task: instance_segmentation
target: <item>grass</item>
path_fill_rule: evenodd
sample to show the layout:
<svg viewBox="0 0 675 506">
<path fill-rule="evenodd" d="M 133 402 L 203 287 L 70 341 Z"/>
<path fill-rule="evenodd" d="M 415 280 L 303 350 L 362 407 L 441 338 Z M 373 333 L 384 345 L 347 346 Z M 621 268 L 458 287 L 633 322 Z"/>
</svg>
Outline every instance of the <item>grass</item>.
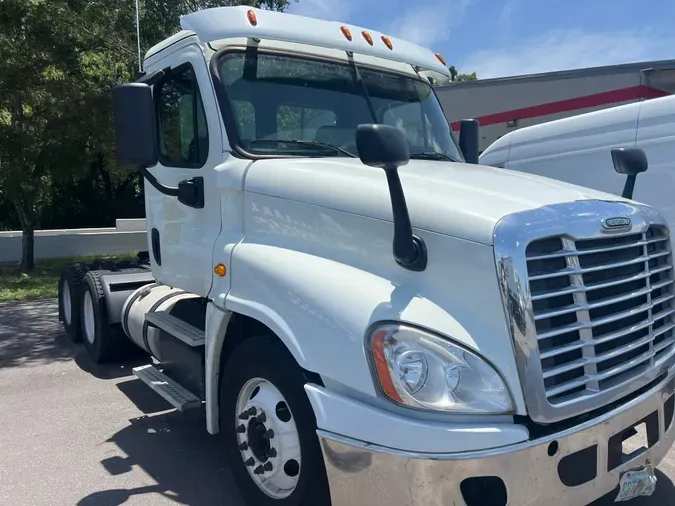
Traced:
<svg viewBox="0 0 675 506">
<path fill-rule="evenodd" d="M 91 262 L 98 259 L 112 260 L 116 261 L 137 258 L 134 253 L 119 255 L 102 255 L 44 260 L 37 260 L 34 272 L 29 274 L 21 273 L 19 264 L 14 262 L 8 263 L 0 263 L 0 302 L 21 301 L 52 297 L 56 297 L 58 292 L 58 285 L 61 269 L 65 264 L 72 262 Z"/>
</svg>

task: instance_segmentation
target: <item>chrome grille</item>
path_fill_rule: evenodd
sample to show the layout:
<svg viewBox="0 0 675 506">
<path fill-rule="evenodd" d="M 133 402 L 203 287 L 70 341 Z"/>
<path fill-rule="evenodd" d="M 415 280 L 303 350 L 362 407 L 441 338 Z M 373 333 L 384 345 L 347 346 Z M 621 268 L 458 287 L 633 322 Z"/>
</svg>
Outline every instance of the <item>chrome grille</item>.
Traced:
<svg viewBox="0 0 675 506">
<path fill-rule="evenodd" d="M 670 357 L 675 344 L 674 299 L 672 263 L 668 228 L 661 225 L 651 225 L 642 233 L 629 233 L 625 235 L 575 240 L 564 235 L 531 241 L 526 247 L 527 275 L 545 396 L 549 403 L 554 406 L 618 388 L 658 366 L 661 358 Z"/>
</svg>

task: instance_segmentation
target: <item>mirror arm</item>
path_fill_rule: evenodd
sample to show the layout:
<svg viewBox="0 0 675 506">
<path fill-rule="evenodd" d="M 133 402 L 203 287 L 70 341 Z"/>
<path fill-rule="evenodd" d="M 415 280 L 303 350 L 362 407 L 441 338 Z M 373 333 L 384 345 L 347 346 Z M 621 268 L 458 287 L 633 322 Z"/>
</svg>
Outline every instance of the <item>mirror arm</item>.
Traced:
<svg viewBox="0 0 675 506">
<path fill-rule="evenodd" d="M 145 179 L 157 190 L 161 193 L 165 195 L 174 197 L 178 196 L 178 187 L 173 187 L 167 186 L 163 184 L 152 174 L 148 171 L 146 167 L 139 167 L 138 170 Z"/>
<path fill-rule="evenodd" d="M 390 125 L 372 124 L 365 124 L 357 126 L 356 143 L 360 160 L 365 165 L 376 168 L 383 169 L 386 175 L 392 211 L 394 231 L 393 238 L 393 257 L 400 266 L 411 271 L 425 271 L 427 264 L 427 252 L 426 247 L 422 239 L 414 235 L 405 196 L 397 168 L 409 162 L 409 149 L 407 140 L 403 131 Z"/>
<path fill-rule="evenodd" d="M 408 270 L 420 272 L 425 270 L 427 265 L 427 253 L 425 243 L 418 237 L 413 234 L 406 202 L 398 172 L 395 168 L 388 168 L 385 172 L 387 179 L 391 199 L 394 227 L 393 252 L 394 257 L 397 263 Z"/>
<path fill-rule="evenodd" d="M 637 175 L 628 175 L 626 181 L 622 194 L 622 198 L 632 199 L 634 191 L 636 180 Z"/>
</svg>

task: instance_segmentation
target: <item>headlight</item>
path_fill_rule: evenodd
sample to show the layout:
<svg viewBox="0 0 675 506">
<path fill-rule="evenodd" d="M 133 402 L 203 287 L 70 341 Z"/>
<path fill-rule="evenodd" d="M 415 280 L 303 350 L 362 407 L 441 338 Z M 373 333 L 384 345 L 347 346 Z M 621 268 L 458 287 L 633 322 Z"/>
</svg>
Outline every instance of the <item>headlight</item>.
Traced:
<svg viewBox="0 0 675 506">
<path fill-rule="evenodd" d="M 398 404 L 420 409 L 466 414 L 501 414 L 513 412 L 514 407 L 506 385 L 498 373 L 479 356 L 439 336 L 406 325 L 384 324 L 374 329 L 366 342 L 375 375 L 384 394 Z"/>
</svg>

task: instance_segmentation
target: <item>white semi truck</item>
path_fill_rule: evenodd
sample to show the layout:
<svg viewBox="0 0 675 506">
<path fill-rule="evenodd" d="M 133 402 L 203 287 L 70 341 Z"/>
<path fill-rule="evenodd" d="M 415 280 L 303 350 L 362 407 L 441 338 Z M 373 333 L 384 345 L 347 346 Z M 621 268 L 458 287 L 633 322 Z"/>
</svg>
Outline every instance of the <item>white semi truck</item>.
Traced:
<svg viewBox="0 0 675 506">
<path fill-rule="evenodd" d="M 480 157 L 480 163 L 543 176 L 619 195 L 624 182 L 622 177 L 613 171 L 613 160 L 610 153 L 613 148 L 641 148 L 649 158 L 649 172 L 640 178 L 635 190 L 635 200 L 645 203 L 659 210 L 670 224 L 675 223 L 675 203 L 672 198 L 675 184 L 675 94 L 670 96 L 637 102 L 518 129 L 505 135 L 488 147 Z"/>
<path fill-rule="evenodd" d="M 182 31 L 149 50 L 141 78 L 114 90 L 118 158 L 123 165 L 136 167 L 145 177 L 148 251 L 132 264 L 66 265 L 60 283 L 60 315 L 71 338 L 83 340 L 94 361 L 116 360 L 137 350 L 148 354 L 148 363 L 133 372 L 180 410 L 206 409 L 206 429 L 218 439 L 247 504 L 297 506 L 584 505 L 608 493 L 622 500 L 654 492 L 655 468 L 672 445 L 675 347 L 672 261 L 668 227 L 658 211 L 627 199 L 536 176 L 474 164 L 478 154 L 475 123 L 465 121 L 458 148 L 431 85 L 449 79 L 443 58 L 427 49 L 359 27 L 240 6 L 198 11 L 181 19 Z M 635 432 L 647 434 L 643 443 L 631 446 Z"/>
</svg>

